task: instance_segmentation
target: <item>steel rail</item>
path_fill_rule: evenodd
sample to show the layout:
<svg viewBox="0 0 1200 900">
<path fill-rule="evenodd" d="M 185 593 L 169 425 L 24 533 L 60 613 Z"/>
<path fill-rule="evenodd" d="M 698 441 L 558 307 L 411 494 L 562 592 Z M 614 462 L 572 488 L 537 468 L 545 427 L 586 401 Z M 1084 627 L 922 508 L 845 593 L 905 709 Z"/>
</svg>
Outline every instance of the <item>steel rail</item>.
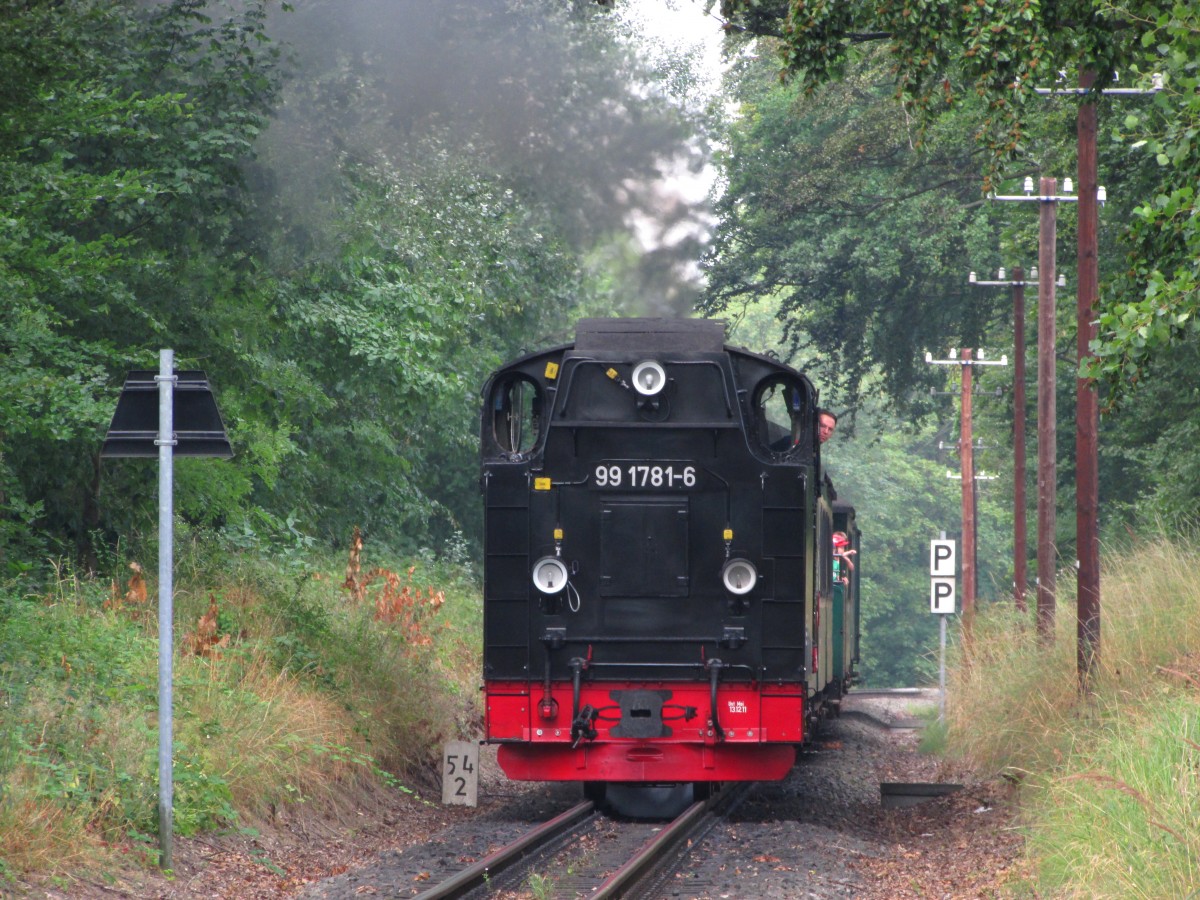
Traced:
<svg viewBox="0 0 1200 900">
<path fill-rule="evenodd" d="M 694 803 L 678 817 L 644 844 L 633 857 L 614 872 L 591 894 L 589 900 L 607 900 L 623 896 L 626 891 L 640 879 L 674 847 L 681 839 L 687 836 L 699 820 L 708 812 L 710 805 L 709 801 L 699 801 Z"/>
<path fill-rule="evenodd" d="M 417 896 L 414 900 L 446 900 L 463 896 L 497 874 L 502 872 L 594 813 L 594 802 L 584 801 L 543 824 L 536 827 L 521 837 Z"/>
</svg>

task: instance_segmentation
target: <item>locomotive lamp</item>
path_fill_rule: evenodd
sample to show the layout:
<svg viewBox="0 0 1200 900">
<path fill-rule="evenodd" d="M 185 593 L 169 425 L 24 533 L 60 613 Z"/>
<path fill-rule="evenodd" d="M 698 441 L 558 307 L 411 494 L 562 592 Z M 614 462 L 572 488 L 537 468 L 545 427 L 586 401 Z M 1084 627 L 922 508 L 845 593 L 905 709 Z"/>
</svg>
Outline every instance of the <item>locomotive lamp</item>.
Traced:
<svg viewBox="0 0 1200 900">
<path fill-rule="evenodd" d="M 736 595 L 744 595 L 750 592 L 757 582 L 758 575 L 756 567 L 750 561 L 743 558 L 735 558 L 725 563 L 722 570 L 722 580 L 727 590 Z"/>
<path fill-rule="evenodd" d="M 636 391 L 642 396 L 651 397 L 660 393 L 666 385 L 667 381 L 666 373 L 662 365 L 656 361 L 648 360 L 637 364 L 633 371 L 632 380 Z"/>
<path fill-rule="evenodd" d="M 568 570 L 562 560 L 556 557 L 543 557 L 535 563 L 532 572 L 532 580 L 535 587 L 543 594 L 552 595 L 559 593 L 566 587 L 568 580 Z"/>
</svg>

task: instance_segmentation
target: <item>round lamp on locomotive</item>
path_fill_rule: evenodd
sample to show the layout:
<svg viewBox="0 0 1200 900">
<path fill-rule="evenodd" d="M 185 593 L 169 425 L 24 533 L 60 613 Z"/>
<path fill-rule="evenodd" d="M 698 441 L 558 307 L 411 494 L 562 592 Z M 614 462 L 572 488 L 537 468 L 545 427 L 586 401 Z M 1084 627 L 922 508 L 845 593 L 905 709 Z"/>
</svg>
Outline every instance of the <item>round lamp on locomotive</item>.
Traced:
<svg viewBox="0 0 1200 900">
<path fill-rule="evenodd" d="M 750 561 L 742 558 L 736 558 L 726 562 L 722 570 L 722 580 L 727 590 L 736 595 L 743 595 L 749 593 L 757 582 L 757 569 Z"/>
<path fill-rule="evenodd" d="M 634 367 L 632 379 L 634 386 L 638 393 L 644 396 L 649 397 L 659 394 L 666 385 L 667 381 L 666 373 L 663 367 L 658 361 L 648 360 L 639 363 Z"/>
<path fill-rule="evenodd" d="M 544 594 L 551 595 L 561 592 L 566 586 L 568 579 L 568 571 L 566 565 L 558 557 L 543 557 L 535 563 L 532 572 L 532 581 L 537 590 Z"/>
</svg>

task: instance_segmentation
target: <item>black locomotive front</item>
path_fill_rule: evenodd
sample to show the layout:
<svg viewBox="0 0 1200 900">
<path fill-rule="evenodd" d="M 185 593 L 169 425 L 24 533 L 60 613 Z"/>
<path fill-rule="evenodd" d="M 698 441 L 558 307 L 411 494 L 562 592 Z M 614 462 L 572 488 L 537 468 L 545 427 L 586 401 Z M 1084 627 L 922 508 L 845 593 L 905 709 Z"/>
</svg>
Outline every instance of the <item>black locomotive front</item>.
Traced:
<svg viewBox="0 0 1200 900">
<path fill-rule="evenodd" d="M 765 356 L 725 346 L 723 325 L 708 320 L 594 319 L 579 322 L 575 343 L 522 357 L 496 372 L 485 386 L 481 441 L 485 524 L 485 644 L 486 740 L 499 743 L 499 763 L 513 779 L 600 782 L 697 782 L 781 778 L 790 768 L 810 717 L 834 677 L 831 660 L 821 660 L 821 611 L 832 602 L 829 552 L 831 513 L 819 466 L 815 391 L 805 376 Z"/>
</svg>

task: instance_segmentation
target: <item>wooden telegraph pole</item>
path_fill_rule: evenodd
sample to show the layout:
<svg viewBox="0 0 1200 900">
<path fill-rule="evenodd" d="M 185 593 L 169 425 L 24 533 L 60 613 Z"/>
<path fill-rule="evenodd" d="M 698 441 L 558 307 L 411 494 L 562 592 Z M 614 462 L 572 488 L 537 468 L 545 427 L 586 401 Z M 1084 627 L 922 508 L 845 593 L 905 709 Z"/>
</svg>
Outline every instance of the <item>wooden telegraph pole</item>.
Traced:
<svg viewBox="0 0 1200 900">
<path fill-rule="evenodd" d="M 971 637 L 975 609 L 976 587 L 976 513 L 975 506 L 973 449 L 972 366 L 972 349 L 966 347 L 960 351 L 961 369 L 961 417 L 959 446 L 960 452 L 962 491 L 962 550 L 961 555 L 963 636 L 965 640 Z"/>
<path fill-rule="evenodd" d="M 1077 418 L 1076 433 L 1076 516 L 1078 569 L 1077 584 L 1077 667 L 1080 686 L 1086 689 L 1100 645 L 1100 585 L 1098 519 L 1098 430 L 1099 418 L 1096 386 L 1079 376 L 1076 387 Z M 1097 335 L 1096 314 L 1098 295 L 1098 205 L 1096 132 L 1097 114 L 1095 103 L 1085 102 L 1080 105 L 1077 116 L 1078 158 L 1077 355 L 1081 364 L 1092 356 L 1090 345 Z M 1080 88 L 1087 91 L 1095 81 L 1095 71 L 1087 71 L 1080 78 Z"/>
<path fill-rule="evenodd" d="M 1078 378 L 1076 388 L 1076 535 L 1078 564 L 1077 587 L 1077 661 L 1080 688 L 1088 690 L 1091 671 L 1100 653 L 1100 577 L 1098 523 L 1099 502 L 1098 479 L 1098 403 L 1095 385 L 1083 378 Z M 1096 316 L 1098 296 L 1098 207 L 1105 202 L 1105 189 L 1097 184 L 1096 105 L 1087 96 L 1094 90 L 1096 71 L 1086 70 L 1080 73 L 1079 88 L 1034 88 L 1040 95 L 1075 94 L 1083 97 L 1077 112 L 1077 157 L 1079 188 L 1079 212 L 1077 258 L 1078 287 L 1077 298 L 1077 354 L 1080 365 L 1093 356 L 1090 344 L 1097 337 Z M 1162 74 L 1154 73 L 1151 87 L 1105 88 L 1100 92 L 1116 95 L 1150 95 L 1163 89 Z"/>
<path fill-rule="evenodd" d="M 1022 267 L 1015 266 L 1011 280 L 1006 279 L 1004 267 L 999 268 L 997 280 L 979 280 L 975 272 L 970 272 L 969 283 L 981 286 L 1003 286 L 1012 288 L 1014 337 L 1013 426 L 1014 488 L 1013 565 L 1013 591 L 1016 608 L 1022 612 L 1027 611 L 1026 455 L 1025 444 L 1026 423 L 1025 348 L 1025 274 Z M 1036 265 L 1029 274 L 1032 279 L 1039 277 Z"/>
<path fill-rule="evenodd" d="M 972 624 L 974 619 L 977 582 L 976 549 L 976 479 L 973 454 L 973 366 L 1007 365 L 1007 354 L 998 361 L 985 360 L 985 352 L 965 348 L 960 351 L 951 350 L 949 359 L 937 360 L 927 351 L 924 360 L 929 364 L 959 366 L 961 371 L 961 418 L 958 448 L 960 453 L 962 492 L 962 547 L 960 567 L 962 578 L 962 623 L 964 647 L 969 651 Z"/>
<path fill-rule="evenodd" d="M 1038 539 L 1037 562 L 1037 631 L 1043 641 L 1053 640 L 1055 619 L 1056 559 L 1055 541 L 1056 521 L 1056 467 L 1057 439 L 1056 418 L 1055 289 L 1056 253 L 1056 178 L 1040 177 L 1038 325 L 1038 425 L 1037 517 Z"/>
<path fill-rule="evenodd" d="M 1026 424 L 1025 363 L 1025 316 L 1024 271 L 1018 265 L 1013 271 L 1014 358 L 1013 391 L 1014 415 L 1013 424 L 1014 480 L 1014 596 L 1017 609 L 1022 613 L 1026 611 L 1027 573 L 1026 482 L 1026 462 L 1025 439 Z"/>
</svg>

